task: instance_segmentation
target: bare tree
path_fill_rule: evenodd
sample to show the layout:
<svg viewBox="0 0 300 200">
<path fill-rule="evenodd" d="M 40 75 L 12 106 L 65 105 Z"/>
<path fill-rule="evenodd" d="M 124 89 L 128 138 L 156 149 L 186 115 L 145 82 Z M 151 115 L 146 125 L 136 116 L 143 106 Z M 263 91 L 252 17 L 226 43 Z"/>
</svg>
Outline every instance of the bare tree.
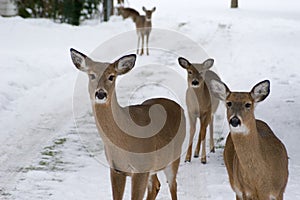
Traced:
<svg viewBox="0 0 300 200">
<path fill-rule="evenodd" d="M 231 8 L 238 8 L 238 0 L 231 0 Z"/>
</svg>

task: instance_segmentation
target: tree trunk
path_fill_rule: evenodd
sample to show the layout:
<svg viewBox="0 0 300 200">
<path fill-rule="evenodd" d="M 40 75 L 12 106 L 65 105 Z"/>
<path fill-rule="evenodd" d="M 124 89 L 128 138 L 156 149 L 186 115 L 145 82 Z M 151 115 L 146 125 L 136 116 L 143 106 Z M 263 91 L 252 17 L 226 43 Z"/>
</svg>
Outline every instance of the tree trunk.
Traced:
<svg viewBox="0 0 300 200">
<path fill-rule="evenodd" d="M 113 15 L 114 8 L 113 5 L 113 0 L 104 0 L 103 3 L 103 10 L 104 8 L 103 12 L 104 16 L 104 21 L 108 21 L 111 15 Z"/>
<path fill-rule="evenodd" d="M 231 0 L 231 8 L 238 8 L 238 0 Z"/>
</svg>

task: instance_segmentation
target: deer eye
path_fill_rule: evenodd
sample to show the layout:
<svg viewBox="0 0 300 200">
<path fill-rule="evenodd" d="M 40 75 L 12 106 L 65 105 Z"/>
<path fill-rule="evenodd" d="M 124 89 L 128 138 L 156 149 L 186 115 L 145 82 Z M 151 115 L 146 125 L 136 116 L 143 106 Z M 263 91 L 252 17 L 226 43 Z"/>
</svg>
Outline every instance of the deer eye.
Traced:
<svg viewBox="0 0 300 200">
<path fill-rule="evenodd" d="M 92 80 L 93 80 L 97 77 L 93 74 L 89 74 L 89 78 Z"/>
<path fill-rule="evenodd" d="M 115 75 L 110 75 L 108 78 L 109 81 L 113 81 L 115 77 Z"/>
<path fill-rule="evenodd" d="M 192 73 L 192 71 L 190 70 L 188 70 L 188 74 L 191 75 Z"/>
<path fill-rule="evenodd" d="M 227 107 L 231 107 L 232 106 L 232 102 L 228 102 L 226 103 Z"/>
<path fill-rule="evenodd" d="M 245 106 L 246 108 L 250 108 L 252 104 L 250 103 L 246 103 Z"/>
</svg>

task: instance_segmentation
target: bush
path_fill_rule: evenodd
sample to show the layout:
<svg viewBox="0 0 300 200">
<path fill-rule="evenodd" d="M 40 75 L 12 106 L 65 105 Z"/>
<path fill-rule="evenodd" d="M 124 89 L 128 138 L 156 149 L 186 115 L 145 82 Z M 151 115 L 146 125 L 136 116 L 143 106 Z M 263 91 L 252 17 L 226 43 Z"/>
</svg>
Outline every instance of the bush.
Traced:
<svg viewBox="0 0 300 200">
<path fill-rule="evenodd" d="M 74 25 L 79 25 L 81 20 L 93 18 L 94 14 L 98 12 L 98 6 L 101 2 L 101 0 L 17 0 L 18 10 L 20 16 L 26 18 L 50 18 L 57 22 L 64 23 L 68 23 Z"/>
</svg>

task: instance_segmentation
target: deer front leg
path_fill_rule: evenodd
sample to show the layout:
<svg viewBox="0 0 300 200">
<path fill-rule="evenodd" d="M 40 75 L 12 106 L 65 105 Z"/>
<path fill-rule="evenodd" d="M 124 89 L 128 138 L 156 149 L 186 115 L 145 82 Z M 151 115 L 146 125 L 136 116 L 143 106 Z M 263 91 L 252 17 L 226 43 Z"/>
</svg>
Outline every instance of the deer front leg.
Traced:
<svg viewBox="0 0 300 200">
<path fill-rule="evenodd" d="M 122 200 L 124 192 L 125 185 L 126 183 L 126 176 L 122 172 L 116 171 L 117 170 L 111 168 L 110 170 L 111 178 L 111 182 L 113 197 L 114 200 Z"/>
<path fill-rule="evenodd" d="M 236 200 L 244 200 L 241 198 L 237 195 L 236 196 Z"/>
<path fill-rule="evenodd" d="M 191 160 L 192 148 L 193 144 L 193 140 L 196 129 L 196 118 L 197 120 L 196 116 L 195 116 L 191 114 L 189 114 L 190 130 L 189 145 L 187 153 L 186 152 L 185 162 L 190 162 Z"/>
<path fill-rule="evenodd" d="M 155 200 L 158 193 L 160 189 L 160 183 L 157 177 L 157 174 L 153 174 L 153 176 L 152 174 L 149 180 L 148 187 L 148 191 L 147 200 Z"/>
<path fill-rule="evenodd" d="M 147 186 L 148 183 L 149 173 L 134 173 L 132 176 L 132 182 L 131 195 L 131 199 L 134 200 L 142 200 L 144 196 Z"/>
<path fill-rule="evenodd" d="M 214 138 L 214 115 L 212 115 L 210 125 L 209 123 L 210 131 L 210 152 L 215 153 Z"/>
<path fill-rule="evenodd" d="M 149 55 L 149 51 L 148 47 L 149 37 L 150 33 L 149 32 L 146 36 L 146 54 Z"/>
<path fill-rule="evenodd" d="M 170 165 L 165 168 L 164 172 L 166 176 L 169 187 L 169 188 L 171 195 L 172 200 L 177 200 L 177 185 L 176 178 L 179 166 L 180 160 L 180 158 L 176 160 Z"/>
<path fill-rule="evenodd" d="M 205 149 L 206 130 L 211 118 L 210 119 L 210 115 L 208 118 L 207 112 L 206 114 L 200 114 L 200 120 L 201 124 L 199 136 L 196 148 L 195 147 L 194 157 L 199 157 L 199 152 L 202 144 L 201 161 L 204 165 L 206 162 L 206 147 Z"/>
<path fill-rule="evenodd" d="M 137 50 L 137 54 L 139 54 L 140 40 L 141 35 L 139 34 L 141 33 L 137 32 L 138 37 Z"/>
<path fill-rule="evenodd" d="M 143 55 L 144 53 L 144 36 L 146 35 L 142 34 L 141 33 L 142 42 L 141 46 L 141 50 L 140 55 Z"/>
</svg>

